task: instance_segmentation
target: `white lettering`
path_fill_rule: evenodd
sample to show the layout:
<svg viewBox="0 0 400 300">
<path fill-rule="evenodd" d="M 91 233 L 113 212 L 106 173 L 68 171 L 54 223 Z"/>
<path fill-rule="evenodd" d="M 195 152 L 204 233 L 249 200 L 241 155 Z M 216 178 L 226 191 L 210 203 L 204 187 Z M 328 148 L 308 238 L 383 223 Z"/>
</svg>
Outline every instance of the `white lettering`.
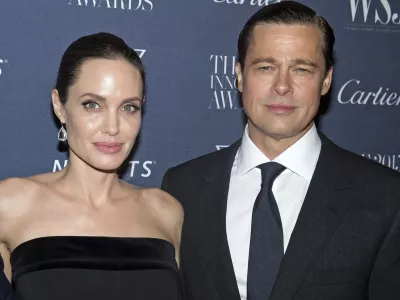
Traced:
<svg viewBox="0 0 400 300">
<path fill-rule="evenodd" d="M 139 161 L 130 161 L 129 163 L 132 165 L 130 175 L 130 177 L 134 177 L 135 165 L 139 164 Z"/>
<path fill-rule="evenodd" d="M 212 61 L 214 66 L 213 70 L 214 74 L 225 75 L 235 75 L 236 56 L 227 56 L 215 55 L 211 55 L 210 57 L 210 61 Z"/>
<path fill-rule="evenodd" d="M 375 10 L 375 23 L 379 22 L 384 25 L 388 25 L 391 20 L 392 14 L 390 5 L 387 0 L 380 0 L 381 3 L 385 10 L 387 17 L 387 18 L 386 22 L 383 22 L 380 18 L 378 12 L 378 10 Z"/>
<path fill-rule="evenodd" d="M 381 7 L 375 9 L 374 20 L 375 24 L 385 25 L 389 25 L 391 23 L 398 25 L 400 24 L 399 15 L 398 13 L 392 13 L 391 4 L 390 6 L 389 0 L 379 0 Z M 363 7 L 362 8 L 363 16 L 364 23 L 367 23 L 372 2 L 377 4 L 378 0 L 350 0 L 350 4 L 352 20 L 353 24 L 355 22 L 357 13 L 359 10 L 359 6 Z M 369 29 L 364 29 L 367 30 Z"/>
<path fill-rule="evenodd" d="M 281 0 L 250 0 L 250 2 L 247 2 L 248 3 L 253 6 L 265 6 L 283 1 Z M 246 0 L 214 0 L 215 3 L 222 3 L 233 4 L 242 5 L 246 3 L 246 2 Z"/>
<path fill-rule="evenodd" d="M 137 53 L 141 59 L 142 59 L 147 50 L 143 49 L 134 49 Z"/>
<path fill-rule="evenodd" d="M 145 178 L 150 177 L 151 173 L 152 173 L 151 168 L 150 166 L 156 162 L 147 160 L 142 163 L 139 161 L 129 161 L 130 166 L 131 164 L 129 175 L 130 177 L 134 177 L 135 173 L 135 171 L 140 170 L 139 172 L 141 172 L 140 176 Z M 53 172 L 56 172 L 61 170 L 67 166 L 68 162 L 69 161 L 65 159 L 63 163 L 62 160 L 55 159 L 54 161 L 53 168 Z M 142 168 L 142 170 L 139 169 Z"/>
<path fill-rule="evenodd" d="M 151 175 L 151 171 L 149 167 L 148 166 L 148 165 L 154 163 L 151 161 L 146 161 L 143 163 L 143 167 L 146 172 L 147 173 L 142 173 L 141 175 L 142 177 L 146 177 L 146 178 L 150 176 Z"/>
<path fill-rule="evenodd" d="M 144 171 L 143 173 L 142 171 L 140 176 L 146 178 L 150 176 L 151 174 L 150 164 L 151 165 L 155 163 L 156 162 L 150 161 L 144 161 L 141 165 Z M 135 175 L 135 171 L 137 170 L 137 168 L 136 166 L 140 165 L 140 161 L 131 161 L 129 162 L 131 165 L 130 176 L 132 179 Z"/>
<path fill-rule="evenodd" d="M 353 104 L 364 105 L 368 104 L 385 106 L 383 105 L 391 106 L 396 105 L 397 107 L 400 103 L 400 97 L 398 97 L 398 93 L 391 93 L 390 89 L 381 87 L 375 92 L 368 92 L 363 90 L 359 90 L 351 92 L 351 96 L 346 96 L 344 91 L 350 88 L 350 84 L 355 82 L 358 85 L 360 85 L 360 80 L 352 79 L 348 81 L 340 88 L 337 99 L 340 104 Z"/>
<path fill-rule="evenodd" d="M 53 172 L 61 171 L 59 170 L 61 170 L 67 166 L 68 162 L 68 160 L 64 160 L 64 162 L 63 167 L 60 162 L 60 161 L 56 159 L 55 161 L 54 159 Z"/>
<path fill-rule="evenodd" d="M 387 100 L 386 101 L 386 102 L 388 106 L 395 105 L 396 103 L 396 101 L 392 102 L 392 103 L 389 101 L 394 100 L 397 98 L 397 93 L 391 93 Z"/>
<path fill-rule="evenodd" d="M 371 2 L 371 0 L 361 0 L 362 1 L 362 5 L 364 18 L 364 22 L 367 22 L 367 19 L 370 6 Z M 356 14 L 358 10 L 358 7 L 360 0 L 354 0 L 350 0 L 351 9 L 352 19 L 354 23 L 356 15 Z"/>
<path fill-rule="evenodd" d="M 374 154 L 375 155 L 367 154 L 362 154 L 362 156 L 375 161 L 381 164 L 393 169 L 397 171 L 399 171 L 400 156 L 400 154 Z"/>
<path fill-rule="evenodd" d="M 144 0 L 144 4 L 145 2 L 148 6 L 148 8 L 147 10 L 143 4 L 142 9 L 143 10 L 148 11 L 152 11 L 154 7 L 152 1 L 150 0 Z"/>
<path fill-rule="evenodd" d="M 98 8 L 102 7 L 102 2 L 105 1 L 106 3 L 106 8 L 109 8 L 127 10 L 136 11 L 140 9 L 144 11 L 149 11 L 153 10 L 154 6 L 152 0 L 76 0 L 70 0 L 69 3 L 71 5 L 75 3 L 78 6 L 82 6 Z"/>
<path fill-rule="evenodd" d="M 354 79 L 352 79 L 350 80 L 343 85 L 339 92 L 338 97 L 338 102 L 342 104 L 346 104 L 350 102 L 350 100 L 346 102 L 342 100 L 342 95 L 345 88 L 352 82 L 356 82 L 358 86 L 358 84 L 361 82 Z"/>
<path fill-rule="evenodd" d="M 215 91 L 214 90 L 213 95 L 211 102 L 209 106 L 209 110 L 213 108 L 213 104 L 215 103 L 216 109 L 219 110 L 221 109 L 226 110 L 224 109 L 236 110 L 237 108 L 238 101 L 237 92 L 235 91 Z"/>
<path fill-rule="evenodd" d="M 250 4 L 254 6 L 255 5 L 261 6 L 265 6 L 276 3 L 280 2 L 280 0 L 279 1 L 277 0 L 251 0 Z"/>
<path fill-rule="evenodd" d="M 211 89 L 215 89 L 232 90 L 236 90 L 237 88 L 237 77 L 235 76 L 225 76 L 211 75 Z"/>
</svg>

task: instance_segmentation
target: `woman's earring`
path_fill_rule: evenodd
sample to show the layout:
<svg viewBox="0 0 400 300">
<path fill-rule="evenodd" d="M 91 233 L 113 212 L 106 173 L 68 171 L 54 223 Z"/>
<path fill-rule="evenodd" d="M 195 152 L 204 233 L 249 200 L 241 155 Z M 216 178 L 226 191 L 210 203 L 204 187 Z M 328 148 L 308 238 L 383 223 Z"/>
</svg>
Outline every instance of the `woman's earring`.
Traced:
<svg viewBox="0 0 400 300">
<path fill-rule="evenodd" d="M 62 126 L 59 131 L 58 134 L 58 140 L 62 142 L 65 142 L 66 141 L 68 136 L 67 133 L 67 132 L 64 127 L 62 123 Z"/>
</svg>

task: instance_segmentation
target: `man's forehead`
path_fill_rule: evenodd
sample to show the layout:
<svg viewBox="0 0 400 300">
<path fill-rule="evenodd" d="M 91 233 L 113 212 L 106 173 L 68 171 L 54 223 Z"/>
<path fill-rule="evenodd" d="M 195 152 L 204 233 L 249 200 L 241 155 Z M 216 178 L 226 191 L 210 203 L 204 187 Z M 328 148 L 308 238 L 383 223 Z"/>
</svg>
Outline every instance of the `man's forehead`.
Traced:
<svg viewBox="0 0 400 300">
<path fill-rule="evenodd" d="M 317 39 L 321 39 L 322 35 L 320 29 L 316 26 L 309 24 L 296 24 L 298 23 L 293 24 L 259 23 L 253 28 L 251 36 L 253 37 L 258 37 L 274 35 L 289 35 L 294 34 L 299 35 L 302 37 L 313 39 L 313 38 Z"/>
<path fill-rule="evenodd" d="M 301 51 L 306 49 L 311 52 L 316 52 L 316 54 L 322 54 L 322 34 L 316 26 L 296 24 L 292 25 L 278 24 L 260 24 L 255 27 L 252 33 L 249 43 L 249 50 L 267 50 L 271 45 L 271 49 L 276 49 L 276 45 L 291 45 L 295 46 L 295 50 Z"/>
</svg>

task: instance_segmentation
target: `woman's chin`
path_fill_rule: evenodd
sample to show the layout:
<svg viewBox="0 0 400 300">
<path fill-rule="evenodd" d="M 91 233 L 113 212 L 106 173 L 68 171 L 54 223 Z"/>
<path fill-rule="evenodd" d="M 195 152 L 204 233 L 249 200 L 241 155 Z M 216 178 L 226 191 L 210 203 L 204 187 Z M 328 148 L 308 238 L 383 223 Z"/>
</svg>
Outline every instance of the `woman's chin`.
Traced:
<svg viewBox="0 0 400 300">
<path fill-rule="evenodd" d="M 90 165 L 95 169 L 103 172 L 110 173 L 117 172 L 117 171 L 121 166 L 123 162 L 123 161 L 118 160 L 118 161 L 99 162 L 94 163 Z"/>
</svg>

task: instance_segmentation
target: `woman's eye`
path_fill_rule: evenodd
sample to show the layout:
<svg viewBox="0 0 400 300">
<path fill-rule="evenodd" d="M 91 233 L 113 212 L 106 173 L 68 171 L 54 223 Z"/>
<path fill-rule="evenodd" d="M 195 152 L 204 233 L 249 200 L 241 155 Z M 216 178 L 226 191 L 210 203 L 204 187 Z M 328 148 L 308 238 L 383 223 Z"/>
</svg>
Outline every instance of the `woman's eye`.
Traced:
<svg viewBox="0 0 400 300">
<path fill-rule="evenodd" d="M 140 110 L 140 108 L 134 105 L 125 105 L 123 108 L 123 110 L 131 113 L 136 111 Z"/>
<path fill-rule="evenodd" d="M 100 108 L 99 104 L 93 101 L 85 101 L 87 102 L 83 102 L 82 104 L 85 109 L 92 110 L 98 109 Z"/>
</svg>

